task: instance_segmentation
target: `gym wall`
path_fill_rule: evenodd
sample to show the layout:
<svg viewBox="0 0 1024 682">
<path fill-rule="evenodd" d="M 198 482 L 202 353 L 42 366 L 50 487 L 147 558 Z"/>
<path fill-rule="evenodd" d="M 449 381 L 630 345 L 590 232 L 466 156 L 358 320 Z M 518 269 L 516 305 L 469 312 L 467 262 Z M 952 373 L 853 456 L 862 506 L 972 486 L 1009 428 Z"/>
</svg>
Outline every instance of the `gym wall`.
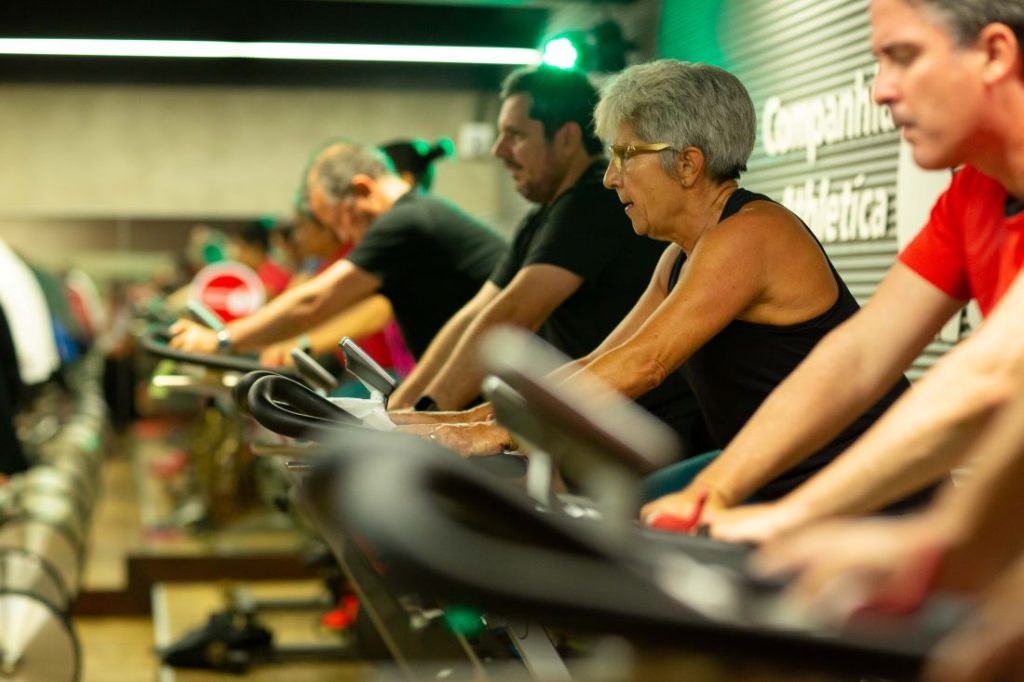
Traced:
<svg viewBox="0 0 1024 682">
<path fill-rule="evenodd" d="M 180 235 L 194 220 L 237 219 L 266 215 L 288 216 L 290 201 L 309 151 L 321 140 L 340 135 L 377 144 L 404 135 L 434 139 L 440 136 L 457 137 L 459 123 L 476 120 L 493 122 L 497 109 L 495 92 L 464 89 L 396 89 L 86 85 L 2 85 L 0 89 L 0 148 L 5 149 L 0 168 L 0 236 L 29 256 L 56 265 L 79 253 L 100 250 L 161 250 L 183 243 Z M 504 224 L 501 184 L 508 182 L 504 168 L 490 158 L 475 160 L 449 159 L 439 164 L 435 191 L 492 224 Z"/>
<path fill-rule="evenodd" d="M 887 109 L 873 104 L 870 93 L 876 66 L 869 47 L 868 0 L 664 0 L 659 28 L 659 56 L 717 64 L 736 74 L 750 91 L 758 116 L 758 138 L 743 185 L 767 194 L 800 215 L 811 226 L 859 302 L 867 301 L 896 257 L 899 241 L 903 243 L 923 225 L 929 207 L 949 182 L 950 172 L 928 174 L 907 163 L 899 164 L 901 141 Z M 965 316 L 957 316 L 907 373 L 915 379 L 948 349 L 968 327 Z"/>
</svg>

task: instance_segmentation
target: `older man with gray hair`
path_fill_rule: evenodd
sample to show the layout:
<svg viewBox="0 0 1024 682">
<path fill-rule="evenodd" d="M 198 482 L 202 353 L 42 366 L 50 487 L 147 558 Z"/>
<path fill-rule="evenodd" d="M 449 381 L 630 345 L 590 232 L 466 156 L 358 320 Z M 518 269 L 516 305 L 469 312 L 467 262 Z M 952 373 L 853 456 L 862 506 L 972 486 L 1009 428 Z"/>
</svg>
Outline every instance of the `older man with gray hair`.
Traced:
<svg viewBox="0 0 1024 682">
<path fill-rule="evenodd" d="M 185 319 L 173 325 L 172 347 L 198 352 L 253 349 L 288 339 L 380 292 L 390 300 L 396 321 L 411 352 L 418 357 L 444 323 L 472 297 L 489 276 L 506 246 L 498 235 L 445 201 L 415 192 L 395 172 L 387 158 L 378 149 L 348 142 L 331 142 L 315 155 L 303 183 L 313 216 L 332 229 L 341 243 L 355 245 L 349 254 L 306 283 L 288 291 L 251 316 L 230 322 L 218 335 Z M 377 329 L 353 329 L 350 336 L 361 336 Z"/>
</svg>

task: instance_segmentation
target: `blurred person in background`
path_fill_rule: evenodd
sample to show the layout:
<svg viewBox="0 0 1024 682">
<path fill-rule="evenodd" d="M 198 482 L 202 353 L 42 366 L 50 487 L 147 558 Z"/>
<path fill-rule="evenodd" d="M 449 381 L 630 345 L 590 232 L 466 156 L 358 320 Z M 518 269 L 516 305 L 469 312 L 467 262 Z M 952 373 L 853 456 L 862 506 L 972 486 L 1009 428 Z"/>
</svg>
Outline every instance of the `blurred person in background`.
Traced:
<svg viewBox="0 0 1024 682">
<path fill-rule="evenodd" d="M 422 139 L 398 140 L 381 145 L 380 149 L 390 158 L 399 176 L 415 190 L 430 193 L 436 173 L 435 161 L 454 156 L 455 149 L 451 139 L 441 138 L 431 144 Z"/>
<path fill-rule="evenodd" d="M 271 245 L 269 231 L 261 221 L 246 223 L 239 231 L 230 237 L 229 254 L 231 258 L 251 268 L 257 275 L 263 284 L 267 299 L 271 300 L 286 289 L 291 278 L 291 273 L 273 260 L 270 256 Z"/>
<path fill-rule="evenodd" d="M 293 274 L 288 286 L 294 286 L 295 278 L 302 269 L 302 257 L 294 237 L 294 223 L 290 221 L 276 221 L 271 224 L 269 232 L 271 258 L 282 265 L 285 269 Z"/>
<path fill-rule="evenodd" d="M 294 273 L 290 286 L 294 287 L 307 281 L 343 256 L 346 250 L 329 227 L 320 222 L 299 197 L 296 201 L 292 234 L 292 239 L 298 259 L 301 264 L 298 271 Z"/>
<path fill-rule="evenodd" d="M 184 319 L 172 326 L 172 346 L 195 352 L 257 349 L 295 336 L 381 292 L 389 299 L 403 336 L 414 355 L 420 354 L 445 321 L 475 293 L 493 269 L 505 243 L 498 235 L 447 202 L 411 191 L 410 185 L 398 176 L 387 157 L 377 149 L 345 141 L 332 141 L 316 153 L 305 176 L 301 195 L 314 217 L 331 228 L 340 243 L 354 245 L 350 252 L 305 284 L 288 291 L 251 316 L 230 322 L 220 335 Z M 358 337 L 380 330 L 376 328 L 353 330 L 347 335 Z"/>
<path fill-rule="evenodd" d="M 353 338 L 363 350 L 397 379 L 405 376 L 415 361 L 407 359 L 408 353 L 394 323 L 392 307 L 386 296 L 376 294 L 302 334 L 266 347 L 260 352 L 260 363 L 269 366 L 292 365 L 291 350 L 297 347 L 309 352 L 329 371 L 337 376 L 342 376 L 343 358 L 337 343 L 345 336 L 352 336 L 354 330 L 378 330 Z M 294 237 L 297 253 L 303 262 L 303 269 L 295 278 L 294 287 L 313 278 L 344 257 L 352 250 L 352 244 L 341 244 L 331 229 L 322 223 L 312 212 L 299 193 L 296 198 Z M 364 388 L 357 382 L 348 382 L 338 393 L 348 397 L 363 397 Z"/>
</svg>

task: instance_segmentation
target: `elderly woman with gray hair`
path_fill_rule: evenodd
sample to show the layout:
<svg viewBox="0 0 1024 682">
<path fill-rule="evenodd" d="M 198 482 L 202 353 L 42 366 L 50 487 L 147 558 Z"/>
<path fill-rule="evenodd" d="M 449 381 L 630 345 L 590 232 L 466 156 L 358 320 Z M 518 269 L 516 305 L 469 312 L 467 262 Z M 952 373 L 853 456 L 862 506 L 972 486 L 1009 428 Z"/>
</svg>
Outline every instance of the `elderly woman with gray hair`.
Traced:
<svg viewBox="0 0 1024 682">
<path fill-rule="evenodd" d="M 644 394 L 674 372 L 682 372 L 693 388 L 713 443 L 724 448 L 774 388 L 808 355 L 817 342 L 858 310 L 858 305 L 811 232 L 797 216 L 765 196 L 740 188 L 737 181 L 755 144 L 756 116 L 750 97 L 739 79 L 722 69 L 703 64 L 661 60 L 627 69 L 607 83 L 595 113 L 598 136 L 612 144 L 603 184 L 616 192 L 637 233 L 669 243 L 648 287 L 629 314 L 594 352 L 561 370 L 560 377 L 579 370 L 593 375 L 629 398 Z M 789 470 L 774 472 L 771 480 L 751 491 L 747 499 L 771 500 L 783 496 L 833 459 L 876 420 L 909 384 L 903 379 L 837 438 Z M 645 493 L 648 499 L 700 483 L 704 471 L 743 466 L 743 461 L 716 461 L 718 450 L 690 458 L 648 477 Z M 458 424 L 437 428 L 433 437 L 466 453 L 477 448 L 458 436 Z M 745 501 L 720 498 L 713 486 L 706 486 L 706 510 L 711 511 Z M 660 511 L 657 502 L 644 508 L 644 517 L 651 521 Z M 482 441 L 494 442 L 494 436 L 477 432 Z"/>
<path fill-rule="evenodd" d="M 681 371 L 692 386 L 714 443 L 724 448 L 777 385 L 807 356 L 816 343 L 859 308 L 812 233 L 796 215 L 764 196 L 739 188 L 738 181 L 754 146 L 756 125 L 755 109 L 745 88 L 735 76 L 710 65 L 663 60 L 630 68 L 608 83 L 595 113 L 598 135 L 612 144 L 604 184 L 616 192 L 637 233 L 670 242 L 645 293 L 621 325 L 581 365 L 627 396 L 648 390 L 671 372 Z M 750 493 L 760 499 L 780 498 L 829 462 L 866 430 L 907 386 L 904 379 L 836 439 L 789 470 L 774 472 L 774 478 Z M 716 460 L 717 451 L 688 460 L 648 478 L 648 497 L 674 492 L 718 468 L 743 467 L 742 461 Z M 721 499 L 711 484 L 705 490 L 708 511 L 744 501 Z M 649 521 L 660 512 L 657 503 L 643 509 Z"/>
</svg>

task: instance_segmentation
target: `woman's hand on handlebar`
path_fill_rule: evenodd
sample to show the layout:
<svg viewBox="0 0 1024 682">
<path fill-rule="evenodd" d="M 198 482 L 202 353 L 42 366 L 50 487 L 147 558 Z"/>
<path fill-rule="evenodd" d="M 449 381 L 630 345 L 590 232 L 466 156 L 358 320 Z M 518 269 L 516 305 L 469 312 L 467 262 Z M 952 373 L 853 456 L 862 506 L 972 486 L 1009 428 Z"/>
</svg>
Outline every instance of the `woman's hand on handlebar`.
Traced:
<svg viewBox="0 0 1024 682">
<path fill-rule="evenodd" d="M 664 496 L 643 506 L 640 513 L 640 517 L 646 525 L 654 525 L 660 517 L 665 517 L 690 520 L 693 530 L 697 530 L 709 521 L 715 513 L 725 508 L 724 502 L 714 489 L 694 484 L 681 491 Z"/>
<path fill-rule="evenodd" d="M 481 422 L 492 422 L 494 418 L 489 402 L 468 410 L 462 411 L 427 411 L 399 410 L 389 411 L 389 416 L 396 425 L 403 425 L 426 424 L 430 425 L 445 424 L 471 424 Z"/>
<path fill-rule="evenodd" d="M 216 333 L 206 327 L 187 319 L 179 319 L 168 329 L 172 335 L 168 345 L 174 349 L 194 353 L 202 353 L 209 354 L 216 353 L 218 349 L 218 344 Z"/>
<path fill-rule="evenodd" d="M 710 533 L 712 537 L 729 542 L 744 542 L 758 544 L 770 541 L 794 530 L 802 525 L 801 519 L 791 513 L 784 503 L 772 503 L 743 505 L 719 510 L 706 519 L 710 524 Z"/>
<path fill-rule="evenodd" d="M 410 409 L 402 409 L 400 410 L 389 410 L 388 415 L 394 424 L 400 426 L 411 425 L 421 425 L 431 427 L 442 423 L 461 422 L 465 421 L 461 412 L 437 412 L 417 411 Z"/>
<path fill-rule="evenodd" d="M 495 416 L 491 403 L 485 402 L 475 407 L 465 411 L 466 422 L 476 422 L 495 421 Z"/>
<path fill-rule="evenodd" d="M 507 430 L 492 422 L 466 424 L 415 424 L 398 427 L 399 431 L 418 435 L 440 444 L 463 456 L 489 455 L 499 453 L 509 448 L 511 441 L 511 437 Z"/>
</svg>

